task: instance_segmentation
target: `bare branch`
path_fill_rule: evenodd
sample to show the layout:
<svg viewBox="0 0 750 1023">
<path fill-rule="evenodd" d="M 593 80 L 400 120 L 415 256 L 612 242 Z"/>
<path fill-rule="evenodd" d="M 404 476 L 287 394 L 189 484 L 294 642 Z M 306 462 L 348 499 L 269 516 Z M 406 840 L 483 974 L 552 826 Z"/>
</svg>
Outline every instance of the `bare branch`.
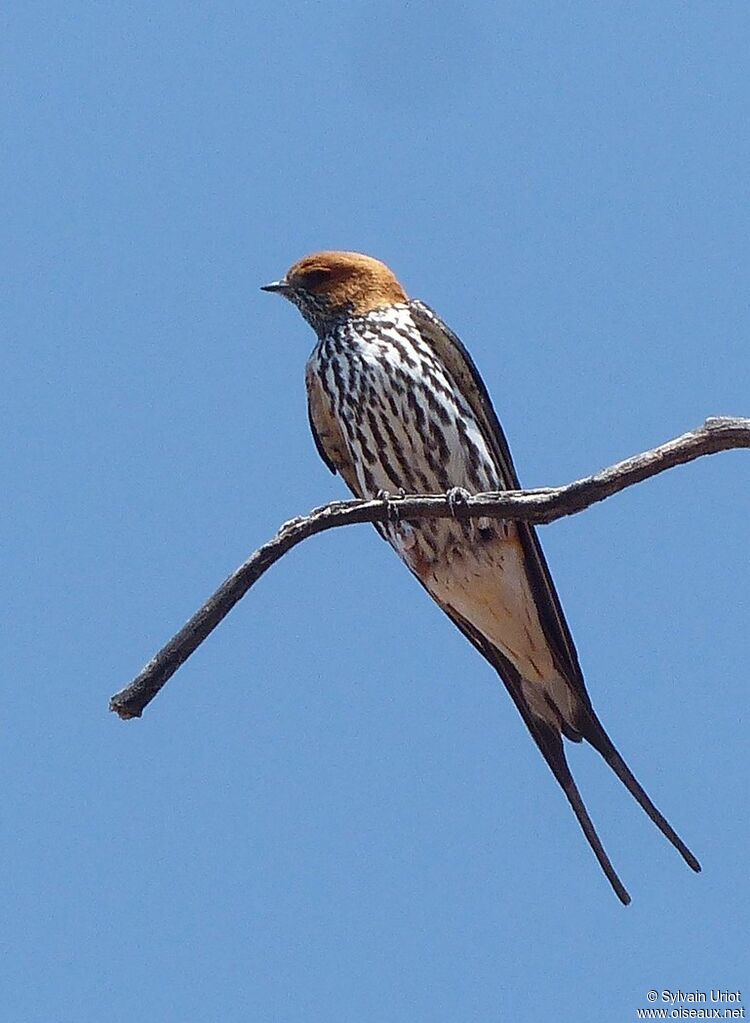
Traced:
<svg viewBox="0 0 750 1023">
<path fill-rule="evenodd" d="M 110 709 L 124 719 L 140 717 L 143 710 L 168 680 L 262 575 L 287 552 L 310 536 L 343 525 L 384 522 L 396 514 L 403 519 L 462 517 L 490 517 L 544 524 L 581 511 L 631 486 L 666 470 L 706 455 L 730 449 L 750 447 L 750 418 L 709 418 L 703 426 L 651 450 L 620 462 L 594 475 L 561 487 L 482 494 L 469 498 L 457 508 L 451 506 L 445 495 L 410 496 L 394 499 L 336 501 L 313 510 L 309 515 L 286 522 L 273 538 L 252 554 L 219 588 L 182 628 L 155 656 L 129 685 L 111 698 Z"/>
</svg>

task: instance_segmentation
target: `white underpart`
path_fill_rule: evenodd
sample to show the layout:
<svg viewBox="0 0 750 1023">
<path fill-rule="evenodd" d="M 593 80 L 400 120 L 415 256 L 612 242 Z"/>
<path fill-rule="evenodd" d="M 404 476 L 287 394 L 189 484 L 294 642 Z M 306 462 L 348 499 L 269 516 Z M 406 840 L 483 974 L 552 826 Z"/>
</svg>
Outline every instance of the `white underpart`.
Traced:
<svg viewBox="0 0 750 1023">
<path fill-rule="evenodd" d="M 480 453 L 488 468 L 482 475 L 481 490 L 496 489 L 500 484 L 498 475 L 492 472 L 493 459 L 469 406 L 435 357 L 430 347 L 422 341 L 408 309 L 404 307 L 392 307 L 372 314 L 368 318 L 373 328 L 349 334 L 350 356 L 369 366 L 372 384 L 381 395 L 392 394 L 392 379 L 383 363 L 389 364 L 392 372 L 404 379 L 428 420 L 433 414 L 424 397 L 423 387 L 424 373 L 421 362 L 414 366 L 405 361 L 397 345 L 404 343 L 401 331 L 407 332 L 419 355 L 428 362 L 434 375 L 450 394 L 435 390 L 436 398 L 449 414 L 450 422 L 443 428 L 450 454 L 445 468 L 453 486 L 476 492 L 476 487 L 469 479 L 463 439 L 454 424 L 459 415 L 465 424 L 468 439 Z M 401 415 L 395 420 L 389 413 L 388 421 L 407 454 L 411 454 L 412 463 L 425 469 L 421 435 L 411 426 L 414 416 L 406 395 L 394 396 Z M 390 489 L 394 484 L 378 464 L 371 468 L 378 482 L 378 489 Z M 363 463 L 361 448 L 356 436 L 348 437 L 359 466 Z M 367 421 L 363 419 L 363 430 L 369 445 L 377 450 L 378 446 Z M 328 390 L 335 389 L 334 371 L 327 369 Z M 442 493 L 443 489 L 435 478 L 430 492 Z M 369 492 L 364 477 L 360 471 L 360 484 L 365 492 Z M 378 321 L 394 322 L 396 329 L 391 329 Z M 379 410 L 373 409 L 378 420 L 382 420 Z"/>
</svg>

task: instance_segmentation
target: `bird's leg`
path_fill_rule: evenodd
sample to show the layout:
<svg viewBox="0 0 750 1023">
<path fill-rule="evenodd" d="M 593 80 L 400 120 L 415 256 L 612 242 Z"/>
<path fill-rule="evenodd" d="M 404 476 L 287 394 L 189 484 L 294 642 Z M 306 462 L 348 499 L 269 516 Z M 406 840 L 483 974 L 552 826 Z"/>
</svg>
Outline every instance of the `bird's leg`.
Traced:
<svg viewBox="0 0 750 1023">
<path fill-rule="evenodd" d="M 467 540 L 471 541 L 475 539 L 475 525 L 473 520 L 466 515 L 466 510 L 468 506 L 468 502 L 472 495 L 465 488 L 458 486 L 453 486 L 446 493 L 447 502 L 451 513 L 454 518 L 459 520 L 462 534 Z"/>
<path fill-rule="evenodd" d="M 382 489 L 377 492 L 376 498 L 385 502 L 387 510 L 387 527 L 388 538 L 394 545 L 399 553 L 408 560 L 408 553 L 417 545 L 417 534 L 414 522 L 401 520 L 401 510 L 397 503 L 406 498 L 407 494 L 403 487 L 399 487 L 398 493 L 394 495 L 387 491 Z"/>
<path fill-rule="evenodd" d="M 471 493 L 463 487 L 456 486 L 449 489 L 446 493 L 446 497 L 450 511 L 455 518 L 463 517 L 461 514 L 461 510 L 466 508 L 471 497 Z"/>
<path fill-rule="evenodd" d="M 403 488 L 399 488 L 398 493 L 394 495 L 388 491 L 383 489 L 378 490 L 376 497 L 377 500 L 383 501 L 386 507 L 387 521 L 393 525 L 398 524 L 400 520 L 400 511 L 397 502 L 405 498 L 406 492 Z"/>
<path fill-rule="evenodd" d="M 515 526 L 514 520 L 497 517 L 488 517 L 482 516 L 476 520 L 476 529 L 481 540 L 504 539 L 509 539 L 514 532 Z"/>
<path fill-rule="evenodd" d="M 467 508 L 469 499 L 473 496 L 463 487 L 454 487 L 447 490 L 446 497 L 450 509 L 454 517 L 462 520 L 462 527 L 465 535 L 471 539 L 487 541 L 498 537 L 506 539 L 509 535 L 509 522 L 504 519 L 494 519 L 483 516 L 479 518 L 469 518 L 461 512 Z"/>
</svg>

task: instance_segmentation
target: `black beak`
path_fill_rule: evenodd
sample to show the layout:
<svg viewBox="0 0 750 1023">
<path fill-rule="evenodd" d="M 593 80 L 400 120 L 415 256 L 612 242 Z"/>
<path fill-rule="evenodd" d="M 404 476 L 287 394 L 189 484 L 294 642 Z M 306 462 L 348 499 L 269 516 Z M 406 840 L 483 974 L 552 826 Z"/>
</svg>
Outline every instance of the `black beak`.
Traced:
<svg viewBox="0 0 750 1023">
<path fill-rule="evenodd" d="M 290 290 L 290 287 L 284 279 L 279 281 L 273 282 L 261 287 L 261 290 L 268 292 L 284 294 Z"/>
</svg>

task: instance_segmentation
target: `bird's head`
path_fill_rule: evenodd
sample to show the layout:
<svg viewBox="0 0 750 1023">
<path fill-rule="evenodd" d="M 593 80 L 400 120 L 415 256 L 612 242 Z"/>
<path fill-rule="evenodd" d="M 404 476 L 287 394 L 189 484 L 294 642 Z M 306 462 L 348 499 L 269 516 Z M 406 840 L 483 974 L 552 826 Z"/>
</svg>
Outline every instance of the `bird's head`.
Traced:
<svg viewBox="0 0 750 1023">
<path fill-rule="evenodd" d="M 262 290 L 279 293 L 295 304 L 305 318 L 319 334 L 335 321 L 350 316 L 364 315 L 376 309 L 408 302 L 406 294 L 393 273 L 385 264 L 371 257 L 359 253 L 342 251 L 324 251 L 307 256 L 295 263 L 281 280 L 265 286 Z"/>
</svg>

